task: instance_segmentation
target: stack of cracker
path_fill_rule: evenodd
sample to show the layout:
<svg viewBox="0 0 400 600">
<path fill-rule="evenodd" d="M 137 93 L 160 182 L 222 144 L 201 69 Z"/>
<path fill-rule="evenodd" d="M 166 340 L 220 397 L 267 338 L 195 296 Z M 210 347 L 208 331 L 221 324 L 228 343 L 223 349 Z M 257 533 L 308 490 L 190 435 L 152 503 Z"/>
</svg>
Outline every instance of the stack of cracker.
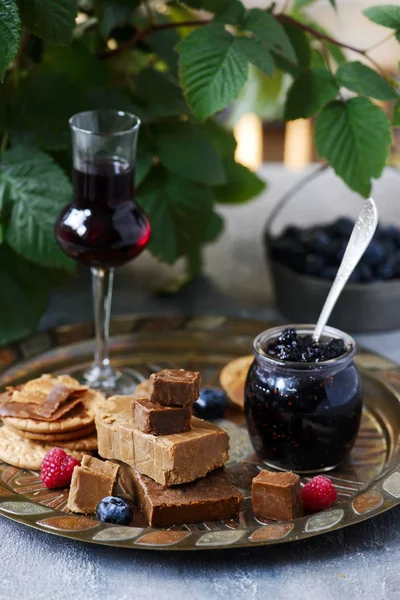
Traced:
<svg viewBox="0 0 400 600">
<path fill-rule="evenodd" d="M 229 438 L 227 432 L 215 425 L 191 416 L 191 407 L 199 395 L 199 373 L 168 369 L 152 375 L 149 381 L 138 386 L 134 397 L 114 396 L 96 410 L 96 426 L 98 434 L 98 452 L 104 458 L 120 460 L 130 466 L 121 470 L 124 480 L 129 479 L 138 504 L 152 526 L 167 526 L 184 523 L 220 519 L 231 519 L 237 515 L 242 497 L 236 488 L 230 483 L 223 464 L 228 460 Z"/>
<path fill-rule="evenodd" d="M 95 406 L 104 400 L 103 396 L 85 386 L 81 386 L 78 381 L 67 375 L 62 375 L 55 377 L 46 374 L 23 385 L 8 389 L 1 397 L 0 414 L 4 426 L 0 428 L 0 459 L 16 467 L 38 470 L 47 451 L 56 446 L 62 448 L 80 460 L 84 454 L 97 450 L 97 438 L 94 421 Z"/>
</svg>

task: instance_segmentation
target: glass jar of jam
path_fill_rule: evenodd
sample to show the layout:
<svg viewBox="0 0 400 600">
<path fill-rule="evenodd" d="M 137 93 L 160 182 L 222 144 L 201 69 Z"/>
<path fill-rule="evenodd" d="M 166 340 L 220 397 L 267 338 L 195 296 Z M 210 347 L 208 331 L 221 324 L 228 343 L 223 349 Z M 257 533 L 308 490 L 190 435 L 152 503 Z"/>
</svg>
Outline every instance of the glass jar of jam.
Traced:
<svg viewBox="0 0 400 600">
<path fill-rule="evenodd" d="M 344 340 L 344 350 L 340 356 L 320 362 L 291 362 L 278 359 L 268 353 L 268 348 L 282 332 L 281 326 L 260 333 L 254 340 L 255 359 L 248 373 L 245 388 L 245 411 L 250 437 L 255 450 L 268 466 L 280 470 L 289 470 L 299 473 L 310 473 L 328 471 L 335 468 L 346 459 L 354 444 L 360 424 L 362 408 L 361 379 L 353 360 L 356 349 L 355 341 L 348 335 L 332 327 L 325 327 L 322 340 Z M 309 325 L 291 325 L 299 336 L 312 335 L 315 326 Z"/>
</svg>

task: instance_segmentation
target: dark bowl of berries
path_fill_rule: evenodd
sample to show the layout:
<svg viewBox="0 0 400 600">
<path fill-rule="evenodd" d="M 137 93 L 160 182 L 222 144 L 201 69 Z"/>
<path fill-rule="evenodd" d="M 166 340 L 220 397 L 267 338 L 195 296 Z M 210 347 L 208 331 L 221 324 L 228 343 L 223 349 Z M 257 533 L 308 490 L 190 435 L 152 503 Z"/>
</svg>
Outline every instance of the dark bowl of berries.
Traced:
<svg viewBox="0 0 400 600">
<path fill-rule="evenodd" d="M 354 225 L 354 220 L 342 216 L 334 222 L 307 227 L 287 226 L 279 235 L 272 235 L 269 226 L 266 230 L 264 240 L 267 260 L 271 270 L 277 306 L 284 315 L 294 321 L 313 322 L 317 319 L 337 272 Z M 394 225 L 379 225 L 373 239 L 342 293 L 331 316 L 330 322 L 341 329 L 354 332 L 386 330 L 400 328 L 400 313 L 398 306 L 400 295 L 400 228 Z"/>
<path fill-rule="evenodd" d="M 362 408 L 361 379 L 354 361 L 356 344 L 348 334 L 331 327 L 326 327 L 318 343 L 313 341 L 314 325 L 289 325 L 284 328 L 276 327 L 263 332 L 255 338 L 253 347 L 255 359 L 248 373 L 245 388 L 245 413 L 250 438 L 257 454 L 270 468 L 301 473 L 319 473 L 332 470 L 345 461 L 354 445 L 359 430 Z"/>
</svg>

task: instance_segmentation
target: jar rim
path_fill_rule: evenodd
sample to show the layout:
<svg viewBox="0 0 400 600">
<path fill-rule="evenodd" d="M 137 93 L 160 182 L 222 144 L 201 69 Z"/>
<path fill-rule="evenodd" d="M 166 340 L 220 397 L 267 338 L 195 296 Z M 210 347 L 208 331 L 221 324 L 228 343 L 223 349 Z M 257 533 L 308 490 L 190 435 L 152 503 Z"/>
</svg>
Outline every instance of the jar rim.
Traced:
<svg viewBox="0 0 400 600">
<path fill-rule="evenodd" d="M 305 370 L 329 370 L 345 364 L 352 360 L 356 351 L 356 343 L 353 337 L 346 333 L 338 329 L 329 326 L 325 326 L 321 338 L 340 339 L 344 340 L 346 351 L 338 357 L 326 361 L 316 362 L 302 362 L 284 361 L 266 354 L 263 348 L 266 342 L 276 338 L 285 328 L 294 328 L 298 333 L 306 335 L 312 335 L 315 329 L 315 324 L 287 324 L 268 329 L 262 332 L 255 337 L 253 343 L 253 351 L 257 357 L 270 366 L 282 368 L 286 370 L 304 371 Z"/>
</svg>

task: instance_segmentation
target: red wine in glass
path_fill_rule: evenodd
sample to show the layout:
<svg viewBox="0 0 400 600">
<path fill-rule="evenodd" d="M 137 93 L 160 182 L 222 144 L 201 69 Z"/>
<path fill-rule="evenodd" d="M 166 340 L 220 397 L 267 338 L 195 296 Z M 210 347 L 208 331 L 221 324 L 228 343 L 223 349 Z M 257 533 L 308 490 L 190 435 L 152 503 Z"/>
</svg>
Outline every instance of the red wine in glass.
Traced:
<svg viewBox="0 0 400 600">
<path fill-rule="evenodd" d="M 140 121 L 135 115 L 121 111 L 99 110 L 76 114 L 70 119 L 73 147 L 73 196 L 71 204 L 63 209 L 56 223 L 56 235 L 58 243 L 67 255 L 91 268 L 94 299 L 95 329 L 95 358 L 92 366 L 79 375 L 74 373 L 86 383 L 106 394 L 131 393 L 140 378 L 132 369 L 120 368 L 116 371 L 110 363 L 108 345 L 113 277 L 115 268 L 135 258 L 147 245 L 150 235 L 150 223 L 145 213 L 134 199 L 134 168 L 136 161 L 136 150 Z"/>
<path fill-rule="evenodd" d="M 150 224 L 143 210 L 134 202 L 134 173 L 127 162 L 117 159 L 95 158 L 87 161 L 78 168 L 73 169 L 73 179 L 74 197 L 72 203 L 65 208 L 59 217 L 56 226 L 56 235 L 59 244 L 66 254 L 72 258 L 92 267 L 110 268 L 119 266 L 135 258 L 147 245 L 150 235 Z"/>
</svg>

